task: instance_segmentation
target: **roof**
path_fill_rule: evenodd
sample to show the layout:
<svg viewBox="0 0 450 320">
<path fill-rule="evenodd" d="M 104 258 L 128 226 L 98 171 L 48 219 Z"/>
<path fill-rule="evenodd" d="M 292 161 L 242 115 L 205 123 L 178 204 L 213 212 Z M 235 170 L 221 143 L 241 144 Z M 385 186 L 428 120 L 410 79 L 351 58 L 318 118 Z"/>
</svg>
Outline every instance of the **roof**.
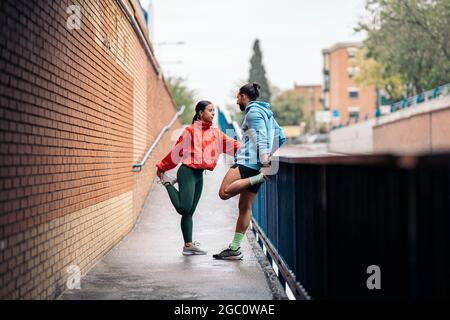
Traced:
<svg viewBox="0 0 450 320">
<path fill-rule="evenodd" d="M 323 85 L 319 84 L 296 84 L 295 82 L 294 86 L 294 90 L 296 88 L 319 88 Z"/>
<path fill-rule="evenodd" d="M 338 49 L 343 48 L 360 47 L 362 46 L 362 42 L 338 42 L 331 47 L 327 49 L 323 49 L 322 52 L 324 54 L 330 53 L 337 50 Z"/>
</svg>

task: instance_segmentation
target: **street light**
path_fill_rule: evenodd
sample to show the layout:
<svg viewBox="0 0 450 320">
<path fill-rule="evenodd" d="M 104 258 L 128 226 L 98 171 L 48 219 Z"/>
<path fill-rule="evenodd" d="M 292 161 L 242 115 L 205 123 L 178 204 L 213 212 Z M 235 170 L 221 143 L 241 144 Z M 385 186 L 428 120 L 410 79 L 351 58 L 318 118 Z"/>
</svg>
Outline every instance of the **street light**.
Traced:
<svg viewBox="0 0 450 320">
<path fill-rule="evenodd" d="M 178 61 L 160 61 L 161 64 L 181 64 L 185 63 L 181 60 L 176 60 Z"/>
<path fill-rule="evenodd" d="M 176 41 L 172 42 L 161 42 L 157 43 L 157 46 L 172 45 L 183 45 L 186 43 L 183 41 Z"/>
</svg>

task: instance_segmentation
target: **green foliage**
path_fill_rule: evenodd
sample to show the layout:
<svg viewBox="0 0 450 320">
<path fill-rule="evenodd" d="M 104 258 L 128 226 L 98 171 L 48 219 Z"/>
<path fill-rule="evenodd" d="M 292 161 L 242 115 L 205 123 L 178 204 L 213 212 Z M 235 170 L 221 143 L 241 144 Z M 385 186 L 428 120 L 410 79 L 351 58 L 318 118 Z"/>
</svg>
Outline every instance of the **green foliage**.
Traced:
<svg viewBox="0 0 450 320">
<path fill-rule="evenodd" d="M 450 82 L 450 0 L 366 0 L 366 10 L 368 14 L 368 19 L 361 21 L 356 30 L 367 34 L 365 45 L 368 50 L 368 56 L 382 64 L 387 75 L 401 75 L 407 90 L 405 95 L 412 95 L 438 86 Z"/>
<path fill-rule="evenodd" d="M 303 118 L 304 113 L 303 112 L 304 98 L 300 96 L 292 91 L 284 91 L 277 96 L 274 100 L 272 104 L 272 110 L 277 121 L 281 126 L 295 125 L 299 125 Z"/>
<path fill-rule="evenodd" d="M 261 85 L 261 92 L 259 100 L 263 101 L 270 102 L 271 97 L 271 93 L 268 81 L 266 77 L 266 73 L 265 68 L 262 61 L 262 52 L 260 48 L 260 43 L 258 39 L 256 39 L 253 46 L 253 54 L 250 61 L 251 67 L 250 66 L 249 83 L 256 82 Z"/>
<path fill-rule="evenodd" d="M 304 129 L 304 133 L 309 133 L 313 132 L 314 128 L 314 113 L 308 116 L 308 117 L 304 119 L 305 125 Z"/>
<path fill-rule="evenodd" d="M 404 94 L 404 86 L 402 82 L 402 76 L 399 74 L 389 74 L 384 65 L 372 58 L 367 57 L 367 48 L 363 48 L 359 50 L 354 58 L 350 60 L 350 66 L 360 69 L 359 71 L 353 80 L 357 85 L 362 87 L 373 86 L 380 90 L 384 90 L 392 100 L 399 100 Z"/>
<path fill-rule="evenodd" d="M 172 95 L 174 99 L 178 109 L 183 105 L 187 106 L 185 110 L 181 116 L 180 119 L 183 124 L 191 124 L 195 111 L 194 107 L 195 99 L 195 91 L 189 88 L 186 84 L 186 79 L 179 77 L 167 77 L 166 82 Z"/>
</svg>

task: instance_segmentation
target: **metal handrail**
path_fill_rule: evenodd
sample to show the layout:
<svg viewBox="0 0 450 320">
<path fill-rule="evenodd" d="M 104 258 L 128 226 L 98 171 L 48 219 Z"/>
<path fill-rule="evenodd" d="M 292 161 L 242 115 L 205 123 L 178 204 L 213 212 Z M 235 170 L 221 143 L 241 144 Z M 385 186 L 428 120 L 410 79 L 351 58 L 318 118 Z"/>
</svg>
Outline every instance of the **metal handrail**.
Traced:
<svg viewBox="0 0 450 320">
<path fill-rule="evenodd" d="M 450 95 L 450 84 L 447 84 L 433 89 L 411 97 L 409 97 L 395 103 L 391 104 L 391 113 L 400 110 L 405 109 L 405 108 L 418 105 L 428 101 L 436 99 L 440 97 Z"/>
<path fill-rule="evenodd" d="M 167 132 L 171 127 L 179 116 L 184 112 L 185 108 L 184 104 L 180 110 L 176 113 L 172 119 L 169 124 L 162 128 L 160 132 L 155 140 L 146 153 L 142 161 L 139 163 L 133 165 L 133 171 L 136 172 L 140 172 L 145 163 L 152 152 L 161 139 L 165 132 Z"/>
</svg>

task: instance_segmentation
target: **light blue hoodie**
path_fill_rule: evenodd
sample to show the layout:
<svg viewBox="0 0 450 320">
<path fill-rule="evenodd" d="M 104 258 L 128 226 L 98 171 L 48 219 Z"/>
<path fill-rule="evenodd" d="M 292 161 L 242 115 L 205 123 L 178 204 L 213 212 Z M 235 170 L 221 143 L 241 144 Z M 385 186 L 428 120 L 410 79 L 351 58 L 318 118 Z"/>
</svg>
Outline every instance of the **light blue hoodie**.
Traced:
<svg viewBox="0 0 450 320">
<path fill-rule="evenodd" d="M 246 106 L 244 119 L 242 125 L 242 138 L 241 145 L 236 154 L 235 159 L 236 163 L 257 170 L 261 169 L 260 155 L 265 154 L 272 155 L 277 149 L 283 145 L 286 139 L 283 131 L 274 118 L 269 103 L 260 101 L 252 101 Z"/>
</svg>

